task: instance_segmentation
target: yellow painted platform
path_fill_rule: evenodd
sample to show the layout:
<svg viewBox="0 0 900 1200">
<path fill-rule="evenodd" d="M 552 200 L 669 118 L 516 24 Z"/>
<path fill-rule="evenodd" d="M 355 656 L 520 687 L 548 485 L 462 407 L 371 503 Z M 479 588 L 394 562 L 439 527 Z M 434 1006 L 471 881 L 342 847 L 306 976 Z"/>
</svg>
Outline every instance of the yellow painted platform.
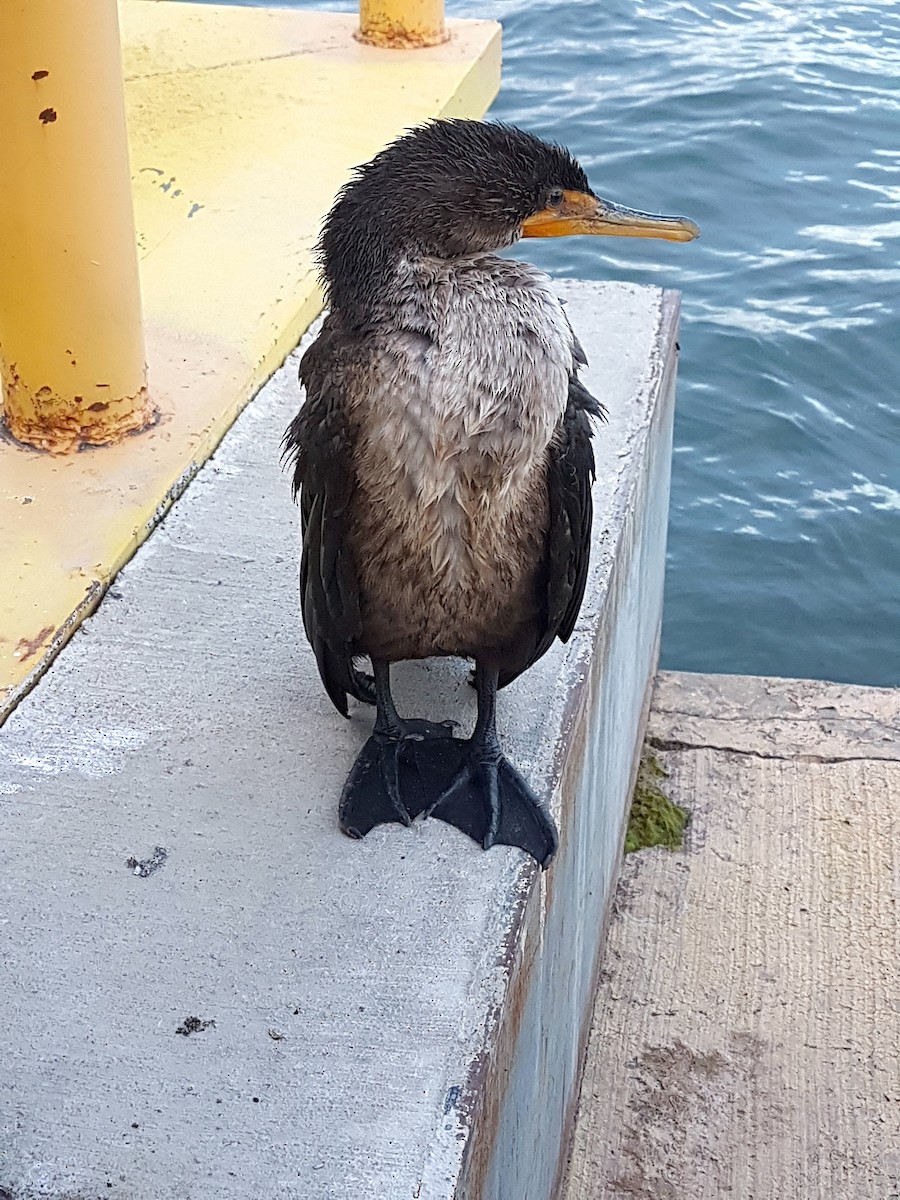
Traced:
<svg viewBox="0 0 900 1200">
<path fill-rule="evenodd" d="M 121 6 L 129 125 L 152 397 L 162 416 L 156 428 L 114 447 L 89 449 L 69 457 L 53 457 L 0 441 L 0 722 L 29 688 L 219 440 L 237 414 L 289 351 L 321 306 L 312 254 L 319 224 L 348 171 L 409 125 L 437 115 L 483 116 L 499 85 L 501 31 L 493 22 L 451 21 L 448 44 L 414 51 L 378 50 L 354 41 L 355 15 L 127 0 Z"/>
</svg>

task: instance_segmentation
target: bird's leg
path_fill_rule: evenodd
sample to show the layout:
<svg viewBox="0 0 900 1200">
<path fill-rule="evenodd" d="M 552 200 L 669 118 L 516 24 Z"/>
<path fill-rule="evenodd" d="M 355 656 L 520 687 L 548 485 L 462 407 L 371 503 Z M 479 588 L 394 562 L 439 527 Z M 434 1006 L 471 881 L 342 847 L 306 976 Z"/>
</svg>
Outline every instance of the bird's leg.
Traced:
<svg viewBox="0 0 900 1200">
<path fill-rule="evenodd" d="M 426 805 L 419 773 L 411 759 L 409 752 L 411 745 L 430 739 L 451 740 L 452 724 L 402 719 L 397 712 L 390 689 L 390 664 L 383 660 L 373 659 L 376 719 L 372 734 L 363 747 L 344 786 L 339 807 L 340 829 L 351 837 L 362 838 L 376 825 L 389 822 L 408 824 Z"/>
<path fill-rule="evenodd" d="M 397 712 L 393 699 L 390 686 L 390 664 L 381 659 L 374 659 L 373 664 L 376 712 L 376 718 L 373 733 L 388 739 L 401 740 L 403 732 L 403 723 Z"/>
<path fill-rule="evenodd" d="M 462 761 L 449 783 L 427 810 L 427 814 L 452 824 L 488 848 L 497 843 L 517 846 L 533 856 L 543 867 L 547 866 L 557 847 L 557 834 L 552 820 L 539 799 L 521 775 L 506 758 L 501 749 L 495 727 L 498 672 L 476 661 L 475 679 L 478 701 L 478 713 L 475 728 L 468 742 L 456 742 L 462 755 Z"/>
</svg>

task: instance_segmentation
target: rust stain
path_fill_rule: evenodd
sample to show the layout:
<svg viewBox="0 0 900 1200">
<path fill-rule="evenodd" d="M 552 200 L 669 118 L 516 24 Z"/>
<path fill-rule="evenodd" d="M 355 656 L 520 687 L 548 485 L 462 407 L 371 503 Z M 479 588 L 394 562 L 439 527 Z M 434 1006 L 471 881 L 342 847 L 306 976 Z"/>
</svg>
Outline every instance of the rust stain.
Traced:
<svg viewBox="0 0 900 1200">
<path fill-rule="evenodd" d="M 129 435 L 147 430 L 159 422 L 159 412 L 150 399 L 146 385 L 133 395 L 97 400 L 82 395 L 68 396 L 58 394 L 46 386 L 33 391 L 24 383 L 12 365 L 6 372 L 6 406 L 2 421 L 12 438 L 20 444 L 52 454 L 71 453 L 88 447 L 115 444 Z"/>
<path fill-rule="evenodd" d="M 386 19 L 374 20 L 369 19 L 364 28 L 357 29 L 353 34 L 354 39 L 364 44 L 388 49 L 407 50 L 431 47 L 451 41 L 451 33 L 444 28 L 437 30 L 432 28 L 412 29 Z"/>
<path fill-rule="evenodd" d="M 50 666 L 59 650 L 65 645 L 87 617 L 96 609 L 104 591 L 104 584 L 97 579 L 86 585 L 84 598 L 55 631 L 50 642 L 46 643 L 44 655 L 35 663 L 25 679 L 10 685 L 0 685 L 0 725 L 1 727 L 18 704 L 34 687 Z"/>
<path fill-rule="evenodd" d="M 21 662 L 25 662 L 39 651 L 47 640 L 54 632 L 54 626 L 50 625 L 45 627 L 32 639 L 24 637 L 19 640 L 12 655 Z"/>
<path fill-rule="evenodd" d="M 55 122 L 57 119 L 57 113 L 55 109 L 48 107 L 41 111 L 38 115 L 40 121 L 45 125 Z"/>
</svg>

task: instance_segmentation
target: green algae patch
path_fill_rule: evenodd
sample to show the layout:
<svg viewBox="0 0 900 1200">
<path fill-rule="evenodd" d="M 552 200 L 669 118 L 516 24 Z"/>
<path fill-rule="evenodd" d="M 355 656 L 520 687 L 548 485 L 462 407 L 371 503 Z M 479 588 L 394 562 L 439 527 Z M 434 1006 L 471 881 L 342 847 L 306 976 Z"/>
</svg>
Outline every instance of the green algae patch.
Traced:
<svg viewBox="0 0 900 1200">
<path fill-rule="evenodd" d="M 689 817 L 688 812 L 670 800 L 662 791 L 660 780 L 667 778 L 667 773 L 651 750 L 645 748 L 638 772 L 627 828 L 624 848 L 626 854 L 654 846 L 662 846 L 673 851 L 682 848 L 685 830 Z"/>
</svg>

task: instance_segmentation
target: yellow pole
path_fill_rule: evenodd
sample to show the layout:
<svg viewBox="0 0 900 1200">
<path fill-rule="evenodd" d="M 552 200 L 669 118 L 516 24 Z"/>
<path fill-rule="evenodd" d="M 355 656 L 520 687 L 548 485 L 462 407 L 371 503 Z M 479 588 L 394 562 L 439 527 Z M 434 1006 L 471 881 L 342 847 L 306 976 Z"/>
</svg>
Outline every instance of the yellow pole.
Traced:
<svg viewBox="0 0 900 1200">
<path fill-rule="evenodd" d="M 437 45 L 450 39 L 444 21 L 444 0 L 360 0 L 360 27 L 357 35 L 360 41 L 387 48 L 406 49 Z"/>
<path fill-rule="evenodd" d="M 147 425 L 154 415 L 148 397 L 124 104 L 124 93 L 116 0 L 0 0 L 0 342 L 5 422 L 19 441 L 59 454 L 85 444 L 106 444 Z"/>
</svg>

